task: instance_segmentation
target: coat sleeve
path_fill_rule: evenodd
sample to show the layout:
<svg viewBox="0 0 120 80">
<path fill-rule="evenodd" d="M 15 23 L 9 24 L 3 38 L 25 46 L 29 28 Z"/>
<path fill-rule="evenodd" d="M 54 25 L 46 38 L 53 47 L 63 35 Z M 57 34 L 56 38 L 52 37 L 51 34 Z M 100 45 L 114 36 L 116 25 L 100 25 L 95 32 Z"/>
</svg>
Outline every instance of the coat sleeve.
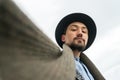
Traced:
<svg viewBox="0 0 120 80">
<path fill-rule="evenodd" d="M 57 45 L 52 42 L 44 33 L 35 26 L 32 22 L 12 1 L 13 0 L 0 0 L 0 80 L 74 80 L 75 76 L 75 71 L 74 66 L 73 55 L 69 53 L 70 51 L 68 47 L 64 45 L 63 53 L 61 53 L 61 51 Z"/>
</svg>

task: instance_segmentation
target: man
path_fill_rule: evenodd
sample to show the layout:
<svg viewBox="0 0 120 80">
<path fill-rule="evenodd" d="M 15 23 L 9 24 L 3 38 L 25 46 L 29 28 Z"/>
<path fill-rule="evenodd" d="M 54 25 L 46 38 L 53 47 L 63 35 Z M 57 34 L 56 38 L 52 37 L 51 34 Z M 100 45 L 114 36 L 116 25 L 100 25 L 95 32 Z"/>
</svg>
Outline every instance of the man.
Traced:
<svg viewBox="0 0 120 80">
<path fill-rule="evenodd" d="M 94 40 L 96 35 L 96 26 L 93 20 L 92 19 L 92 18 L 85 14 L 81 13 L 72 13 L 74 14 L 70 14 L 63 18 L 59 23 L 56 29 L 55 34 L 56 40 L 60 47 L 62 48 L 62 45 L 65 44 L 67 45 L 72 49 L 75 61 L 76 71 L 76 80 L 104 80 L 104 78 L 94 65 L 83 53 L 83 51 L 84 51 L 90 47 Z"/>
</svg>

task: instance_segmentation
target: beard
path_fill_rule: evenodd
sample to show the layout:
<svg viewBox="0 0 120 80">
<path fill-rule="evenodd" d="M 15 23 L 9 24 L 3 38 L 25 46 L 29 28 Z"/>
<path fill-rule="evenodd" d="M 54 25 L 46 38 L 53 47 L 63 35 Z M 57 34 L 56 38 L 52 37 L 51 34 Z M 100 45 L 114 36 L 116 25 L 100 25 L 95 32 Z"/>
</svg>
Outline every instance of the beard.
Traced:
<svg viewBox="0 0 120 80">
<path fill-rule="evenodd" d="M 85 49 L 85 45 L 81 43 L 77 44 L 76 45 L 74 41 L 68 46 L 74 51 L 75 50 L 79 51 L 83 51 Z"/>
</svg>

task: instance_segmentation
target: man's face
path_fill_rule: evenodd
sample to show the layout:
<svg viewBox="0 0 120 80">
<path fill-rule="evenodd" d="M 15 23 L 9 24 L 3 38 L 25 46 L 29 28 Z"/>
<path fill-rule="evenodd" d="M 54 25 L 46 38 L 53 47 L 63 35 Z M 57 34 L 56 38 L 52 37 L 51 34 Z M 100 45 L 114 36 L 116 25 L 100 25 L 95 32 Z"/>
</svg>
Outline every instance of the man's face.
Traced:
<svg viewBox="0 0 120 80">
<path fill-rule="evenodd" d="M 72 48 L 72 50 L 75 50 L 82 51 L 85 47 L 87 43 L 88 39 L 88 29 L 87 28 L 83 23 L 79 22 L 74 22 L 69 25 L 68 26 L 65 34 L 62 35 L 62 41 L 66 44 Z"/>
</svg>

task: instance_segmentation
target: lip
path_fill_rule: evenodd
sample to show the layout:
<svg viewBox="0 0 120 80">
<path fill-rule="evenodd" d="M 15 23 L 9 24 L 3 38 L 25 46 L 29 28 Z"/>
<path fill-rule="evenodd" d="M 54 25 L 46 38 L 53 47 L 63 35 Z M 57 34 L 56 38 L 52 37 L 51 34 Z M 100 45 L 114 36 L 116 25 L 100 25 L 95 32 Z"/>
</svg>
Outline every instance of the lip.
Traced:
<svg viewBox="0 0 120 80">
<path fill-rule="evenodd" d="M 76 37 L 75 39 L 84 40 L 84 39 L 80 37 Z"/>
<path fill-rule="evenodd" d="M 82 41 L 80 40 L 85 41 L 84 39 L 80 37 L 73 38 L 76 40 L 79 40 Z"/>
</svg>

